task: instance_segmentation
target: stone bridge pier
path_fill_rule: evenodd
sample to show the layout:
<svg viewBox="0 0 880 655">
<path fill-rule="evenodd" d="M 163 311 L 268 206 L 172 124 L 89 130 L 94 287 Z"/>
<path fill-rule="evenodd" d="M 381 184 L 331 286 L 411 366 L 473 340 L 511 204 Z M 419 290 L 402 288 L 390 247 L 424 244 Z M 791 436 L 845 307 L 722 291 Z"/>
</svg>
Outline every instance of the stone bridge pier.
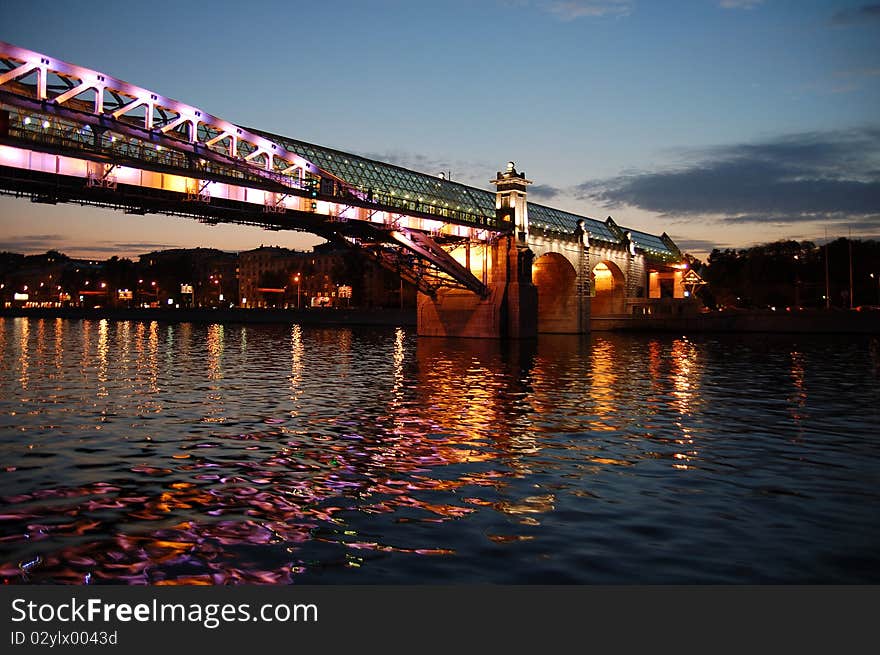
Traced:
<svg viewBox="0 0 880 655">
<path fill-rule="evenodd" d="M 496 185 L 496 212 L 499 223 L 509 224 L 510 230 L 487 247 L 484 281 L 490 292 L 484 297 L 461 289 L 441 288 L 434 297 L 422 294 L 418 301 L 418 335 L 429 336 L 532 338 L 539 333 L 580 334 L 589 332 L 591 318 L 630 315 L 634 309 L 649 313 L 652 298 L 681 298 L 684 292 L 681 283 L 680 252 L 668 236 L 657 237 L 619 227 L 610 216 L 604 222 L 537 205 L 530 205 L 526 200 L 528 180 L 509 162 L 506 172 L 499 172 L 492 183 Z"/>
<path fill-rule="evenodd" d="M 528 244 L 528 205 L 526 201 L 526 185 L 532 183 L 515 170 L 514 163 L 510 162 L 505 172 L 499 172 L 493 182 L 496 186 L 496 213 L 499 221 L 510 225 L 510 232 L 494 240 L 488 249 L 486 270 L 488 295 L 483 297 L 464 289 L 440 288 L 434 298 L 420 293 L 418 300 L 417 332 L 421 336 L 438 336 L 496 338 L 534 338 L 538 331 L 538 290 L 532 279 L 533 253 Z"/>
</svg>

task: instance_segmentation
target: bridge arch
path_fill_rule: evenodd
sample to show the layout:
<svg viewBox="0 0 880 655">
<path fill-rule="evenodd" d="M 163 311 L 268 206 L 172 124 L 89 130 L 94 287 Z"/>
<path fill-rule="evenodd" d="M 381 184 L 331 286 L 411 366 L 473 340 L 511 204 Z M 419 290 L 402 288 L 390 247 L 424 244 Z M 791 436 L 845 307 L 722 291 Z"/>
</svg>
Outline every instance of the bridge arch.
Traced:
<svg viewBox="0 0 880 655">
<path fill-rule="evenodd" d="M 547 252 L 534 261 L 532 272 L 533 284 L 537 287 L 538 305 L 538 331 L 544 333 L 575 333 L 579 331 L 578 318 L 577 272 L 566 256 L 556 252 Z"/>
<path fill-rule="evenodd" d="M 616 314 L 625 312 L 626 288 L 626 278 L 619 266 L 611 260 L 604 259 L 593 266 L 592 273 L 594 295 L 591 310 L 592 315 Z"/>
</svg>

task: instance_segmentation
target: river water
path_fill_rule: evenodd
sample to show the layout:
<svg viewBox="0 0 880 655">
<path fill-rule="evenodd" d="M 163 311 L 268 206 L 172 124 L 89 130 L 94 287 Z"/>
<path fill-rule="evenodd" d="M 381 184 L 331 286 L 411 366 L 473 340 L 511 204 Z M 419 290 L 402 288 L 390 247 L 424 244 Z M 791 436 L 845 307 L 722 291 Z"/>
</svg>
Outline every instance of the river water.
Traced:
<svg viewBox="0 0 880 655">
<path fill-rule="evenodd" d="M 398 583 L 879 583 L 880 569 L 880 350 L 877 338 L 779 335 L 623 335 L 598 333 L 585 337 L 541 337 L 536 344 L 416 338 L 410 329 L 324 329 L 285 325 L 213 325 L 0 318 L 0 582 L 77 584 Z"/>
</svg>

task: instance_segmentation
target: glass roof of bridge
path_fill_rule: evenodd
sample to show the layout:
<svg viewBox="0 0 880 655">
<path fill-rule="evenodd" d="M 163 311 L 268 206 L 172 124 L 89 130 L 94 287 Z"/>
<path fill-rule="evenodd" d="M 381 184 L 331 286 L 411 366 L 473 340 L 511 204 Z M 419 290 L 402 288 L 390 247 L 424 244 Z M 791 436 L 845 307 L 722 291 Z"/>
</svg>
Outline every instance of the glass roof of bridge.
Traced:
<svg viewBox="0 0 880 655">
<path fill-rule="evenodd" d="M 632 241 L 634 242 L 637 248 L 664 256 L 671 255 L 680 255 L 672 249 L 659 237 L 643 232 L 626 228 L 621 228 L 630 232 Z"/>
<path fill-rule="evenodd" d="M 246 128 L 279 143 L 287 149 L 307 159 L 317 166 L 335 175 L 363 191 L 401 198 L 408 201 L 415 200 L 487 217 L 495 217 L 495 193 L 379 161 L 251 128 Z M 602 221 L 530 202 L 529 207 L 529 223 L 549 231 L 571 233 L 576 229 L 578 220 L 583 220 L 590 238 L 616 244 L 623 241 L 608 224 Z M 640 231 L 630 230 L 621 226 L 623 232 L 630 231 L 637 247 L 662 256 L 677 255 L 660 238 Z"/>
<path fill-rule="evenodd" d="M 356 155 L 271 134 L 263 133 L 267 137 L 277 141 L 288 150 L 300 155 L 319 167 L 335 175 L 363 191 L 398 197 L 411 201 L 415 200 L 487 217 L 495 217 L 495 197 L 492 193 L 440 178 Z"/>
<path fill-rule="evenodd" d="M 530 225 L 536 224 L 542 228 L 570 233 L 576 229 L 578 220 L 583 220 L 590 239 L 597 239 L 615 244 L 621 241 L 604 222 L 557 209 L 529 202 L 529 221 Z"/>
</svg>

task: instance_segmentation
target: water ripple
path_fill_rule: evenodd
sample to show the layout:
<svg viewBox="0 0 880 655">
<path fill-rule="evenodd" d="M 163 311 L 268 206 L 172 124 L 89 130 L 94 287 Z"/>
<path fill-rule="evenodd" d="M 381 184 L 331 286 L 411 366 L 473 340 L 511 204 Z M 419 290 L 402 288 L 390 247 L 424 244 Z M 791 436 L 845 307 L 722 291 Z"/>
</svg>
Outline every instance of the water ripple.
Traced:
<svg viewBox="0 0 880 655">
<path fill-rule="evenodd" d="M 90 584 L 373 583 L 657 583 L 880 582 L 880 521 L 875 510 L 880 492 L 878 340 L 790 336 L 642 336 L 542 337 L 536 345 L 415 338 L 410 331 L 170 324 L 131 322 L 0 319 L 0 499 L 0 577 L 5 582 Z"/>
</svg>

